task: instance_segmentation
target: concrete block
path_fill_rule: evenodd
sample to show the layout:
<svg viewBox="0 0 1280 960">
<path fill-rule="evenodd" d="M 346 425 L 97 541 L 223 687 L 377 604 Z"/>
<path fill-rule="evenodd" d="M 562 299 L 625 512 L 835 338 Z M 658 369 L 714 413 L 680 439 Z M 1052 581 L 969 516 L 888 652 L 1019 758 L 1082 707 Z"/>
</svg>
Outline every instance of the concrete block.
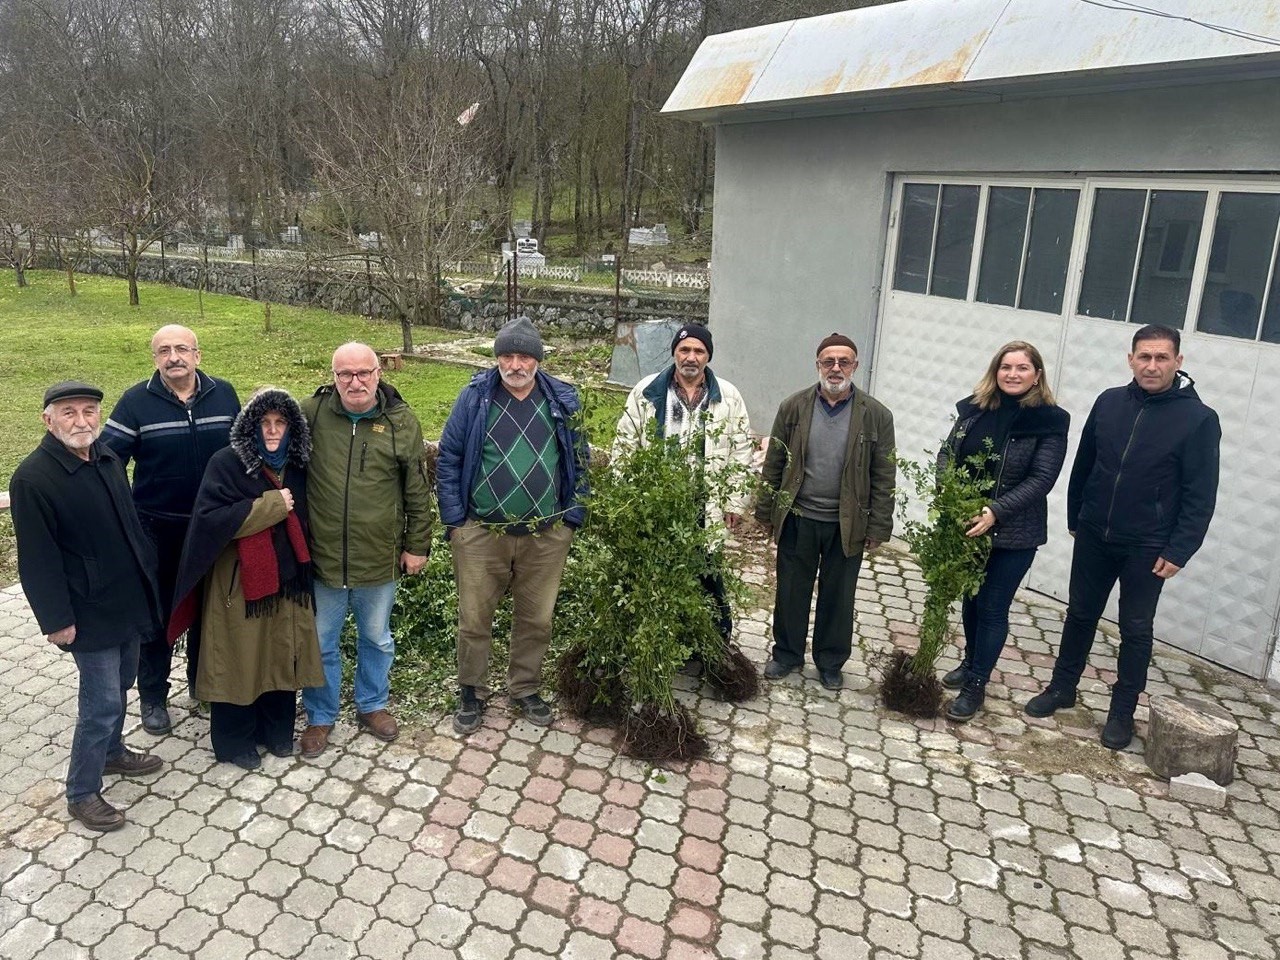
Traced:
<svg viewBox="0 0 1280 960">
<path fill-rule="evenodd" d="M 1224 808 L 1227 798 L 1227 792 L 1225 788 L 1199 773 L 1188 773 L 1170 779 L 1169 798 L 1216 809 Z"/>
</svg>

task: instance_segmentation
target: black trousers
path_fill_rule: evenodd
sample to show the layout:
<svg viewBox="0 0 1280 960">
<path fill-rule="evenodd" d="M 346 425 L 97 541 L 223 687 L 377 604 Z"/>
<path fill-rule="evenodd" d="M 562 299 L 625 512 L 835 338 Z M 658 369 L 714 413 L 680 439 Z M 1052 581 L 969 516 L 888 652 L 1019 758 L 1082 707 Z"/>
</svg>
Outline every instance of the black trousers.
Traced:
<svg viewBox="0 0 1280 960">
<path fill-rule="evenodd" d="M 159 559 L 158 580 L 162 609 L 166 627 L 170 615 L 177 572 L 190 520 L 163 518 L 140 512 L 139 517 L 154 546 Z M 165 705 L 170 689 L 169 679 L 172 661 L 172 648 L 166 640 L 162 629 L 159 635 L 143 643 L 140 648 L 137 685 L 141 702 L 145 705 Z M 200 614 L 197 608 L 196 617 L 187 634 L 187 677 L 189 687 L 194 685 L 198 657 L 200 634 Z"/>
<path fill-rule="evenodd" d="M 774 644 L 772 658 L 784 666 L 795 667 L 804 663 L 810 610 L 816 578 L 818 588 L 812 647 L 813 662 L 821 671 L 840 671 L 851 655 L 855 590 L 863 555 L 861 551 L 851 557 L 844 555 L 839 522 L 824 522 L 789 514 L 784 522 L 777 548 L 776 587 L 773 629 Z"/>
<path fill-rule="evenodd" d="M 1055 664 L 1051 687 L 1075 691 L 1085 667 L 1106 602 L 1117 581 L 1120 585 L 1118 621 L 1121 637 L 1117 666 L 1117 681 L 1112 690 L 1111 712 L 1132 716 L 1140 693 L 1145 689 L 1153 644 L 1154 618 L 1164 580 L 1151 572 L 1161 552 L 1159 547 L 1108 544 L 1093 530 L 1077 530 L 1073 550 L 1068 607 L 1059 654 Z"/>
<path fill-rule="evenodd" d="M 229 761 L 245 752 L 254 751 L 259 744 L 271 747 L 292 746 L 296 709 L 296 690 L 263 692 L 252 705 L 240 705 L 214 701 L 210 705 L 211 736 L 215 757 L 220 761 Z"/>
</svg>

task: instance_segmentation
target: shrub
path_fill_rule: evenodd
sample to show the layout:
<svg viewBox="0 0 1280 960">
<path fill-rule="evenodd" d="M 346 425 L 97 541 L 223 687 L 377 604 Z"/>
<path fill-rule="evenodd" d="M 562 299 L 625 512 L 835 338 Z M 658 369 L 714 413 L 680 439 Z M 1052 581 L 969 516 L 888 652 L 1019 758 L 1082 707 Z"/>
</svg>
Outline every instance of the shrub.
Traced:
<svg viewBox="0 0 1280 960">
<path fill-rule="evenodd" d="M 653 761 L 693 759 L 706 753 L 707 743 L 683 705 L 674 700 L 673 677 L 690 658 L 699 658 L 707 667 L 707 678 L 738 698 L 743 694 L 732 649 L 718 633 L 714 606 L 701 582 L 719 575 L 731 597 L 742 597 L 743 587 L 725 557 L 720 528 L 703 526 L 703 511 L 709 496 L 720 501 L 741 477 L 710 477 L 677 441 L 654 437 L 595 475 L 589 523 L 581 530 L 566 581 L 573 584 L 560 601 L 557 631 L 569 646 L 557 669 L 561 701 L 580 717 L 623 725 L 623 750 L 636 758 Z"/>
<path fill-rule="evenodd" d="M 981 587 L 991 546 L 991 536 L 969 537 L 964 534 L 987 501 L 987 494 L 993 483 L 985 466 L 998 459 L 987 440 L 987 449 L 959 463 L 948 457 L 933 459 L 922 465 L 899 458 L 898 467 L 919 499 L 928 505 L 924 521 L 908 518 L 906 492 L 899 491 L 899 509 L 903 522 L 903 536 L 918 561 L 927 588 L 919 630 L 919 646 L 914 655 L 895 650 L 882 672 L 881 697 L 887 707 L 915 716 L 935 717 L 941 704 L 942 690 L 933 668 L 950 632 L 950 608 L 954 601 L 972 596 Z"/>
</svg>

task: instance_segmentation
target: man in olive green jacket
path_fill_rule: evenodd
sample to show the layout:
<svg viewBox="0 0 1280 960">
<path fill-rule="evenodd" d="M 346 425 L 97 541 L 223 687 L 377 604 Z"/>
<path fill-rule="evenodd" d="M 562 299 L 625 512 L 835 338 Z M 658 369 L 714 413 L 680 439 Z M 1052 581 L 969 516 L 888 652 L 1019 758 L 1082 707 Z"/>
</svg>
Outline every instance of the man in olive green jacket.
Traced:
<svg viewBox="0 0 1280 960">
<path fill-rule="evenodd" d="M 856 345 L 848 337 L 834 333 L 820 342 L 817 353 L 818 382 L 783 400 L 775 419 L 763 468 L 764 492 L 757 501 L 756 518 L 773 532 L 777 544 L 776 593 L 773 628 L 774 648 L 764 672 L 767 679 L 781 679 L 803 665 L 815 577 L 819 586 L 812 645 L 814 661 L 823 687 L 837 691 L 843 684 L 841 671 L 851 652 L 854 594 L 864 549 L 874 550 L 892 534 L 895 476 L 893 418 L 888 409 L 852 384 L 858 362 Z"/>
<path fill-rule="evenodd" d="M 355 614 L 358 638 L 354 696 L 359 726 L 385 742 L 398 737 L 398 725 L 387 709 L 394 645 L 389 624 L 398 574 L 417 574 L 425 565 L 430 546 L 432 514 L 422 429 L 415 415 L 393 387 L 381 382 L 377 354 L 365 344 L 347 343 L 333 355 L 333 384 L 323 386 L 301 405 L 312 431 L 313 448 L 308 478 L 317 624 L 326 684 L 302 691 L 308 722 L 300 743 L 303 756 L 316 757 L 326 748 L 338 711 L 342 668 L 338 641 L 349 609 Z"/>
</svg>

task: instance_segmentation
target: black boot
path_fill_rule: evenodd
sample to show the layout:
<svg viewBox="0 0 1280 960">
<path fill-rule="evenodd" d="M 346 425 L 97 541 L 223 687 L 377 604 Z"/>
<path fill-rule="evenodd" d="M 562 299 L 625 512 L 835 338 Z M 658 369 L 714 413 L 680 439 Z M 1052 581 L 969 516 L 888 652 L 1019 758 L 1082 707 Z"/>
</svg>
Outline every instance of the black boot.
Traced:
<svg viewBox="0 0 1280 960">
<path fill-rule="evenodd" d="M 964 682 L 959 695 L 952 701 L 947 710 L 946 715 L 947 719 L 962 723 L 968 721 L 977 713 L 984 703 L 986 682 L 974 679 L 970 676 Z"/>
<path fill-rule="evenodd" d="M 477 697 L 474 686 L 465 685 L 460 687 L 459 694 L 459 705 L 453 719 L 453 727 L 456 732 L 465 736 L 475 731 L 480 727 L 486 704 L 484 700 Z"/>
<path fill-rule="evenodd" d="M 972 667 L 973 658 L 971 649 L 966 646 L 962 661 L 958 666 L 944 675 L 941 679 L 941 683 L 944 688 L 950 690 L 958 690 L 963 686 L 968 672 Z"/>
<path fill-rule="evenodd" d="M 1134 723 L 1133 710 L 1113 705 L 1110 711 L 1100 737 L 1101 743 L 1109 749 L 1118 751 L 1127 748 L 1134 737 Z"/>
</svg>

